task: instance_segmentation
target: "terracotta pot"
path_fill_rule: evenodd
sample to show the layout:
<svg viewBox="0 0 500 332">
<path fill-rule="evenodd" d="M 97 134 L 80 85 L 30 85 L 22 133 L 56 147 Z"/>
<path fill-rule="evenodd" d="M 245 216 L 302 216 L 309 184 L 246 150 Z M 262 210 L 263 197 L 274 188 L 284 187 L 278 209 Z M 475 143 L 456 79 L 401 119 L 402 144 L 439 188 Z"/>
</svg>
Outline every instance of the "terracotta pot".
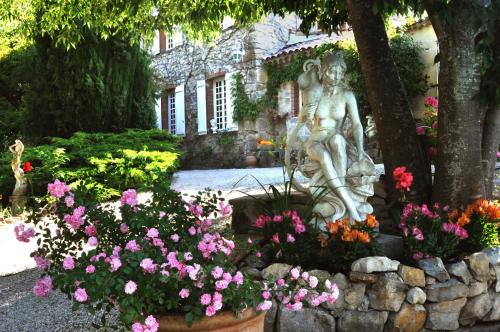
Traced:
<svg viewBox="0 0 500 332">
<path fill-rule="evenodd" d="M 247 155 L 245 158 L 245 166 L 251 168 L 255 168 L 257 166 L 258 162 L 258 160 L 256 156 L 252 155 Z"/>
<path fill-rule="evenodd" d="M 187 326 L 184 315 L 165 315 L 157 317 L 159 324 L 159 331 L 162 332 L 263 332 L 264 328 L 264 321 L 266 314 L 265 312 L 257 315 L 254 310 L 246 310 L 237 317 L 236 317 L 233 312 L 225 311 L 219 313 L 212 317 L 206 317 L 201 320 L 196 322 L 190 327 Z"/>
</svg>

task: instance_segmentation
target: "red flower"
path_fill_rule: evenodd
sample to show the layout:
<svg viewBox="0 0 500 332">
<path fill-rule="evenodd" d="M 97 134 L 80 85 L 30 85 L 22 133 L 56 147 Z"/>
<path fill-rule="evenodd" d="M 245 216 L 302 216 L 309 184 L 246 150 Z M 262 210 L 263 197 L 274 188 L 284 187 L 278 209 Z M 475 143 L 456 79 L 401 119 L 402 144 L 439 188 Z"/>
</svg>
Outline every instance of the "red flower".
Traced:
<svg viewBox="0 0 500 332">
<path fill-rule="evenodd" d="M 393 172 L 393 176 L 394 180 L 399 181 L 399 180 L 401 177 L 406 171 L 406 167 L 402 166 L 403 167 L 396 167 Z"/>
<path fill-rule="evenodd" d="M 25 162 L 24 163 L 22 168 L 25 174 L 26 173 L 27 173 L 31 171 L 32 169 L 31 163 L 27 161 Z"/>
<path fill-rule="evenodd" d="M 413 181 L 413 176 L 411 172 L 406 172 L 406 167 L 402 166 L 404 167 L 398 167 L 394 169 L 393 173 L 393 177 L 396 182 L 396 189 L 409 191 Z"/>
</svg>

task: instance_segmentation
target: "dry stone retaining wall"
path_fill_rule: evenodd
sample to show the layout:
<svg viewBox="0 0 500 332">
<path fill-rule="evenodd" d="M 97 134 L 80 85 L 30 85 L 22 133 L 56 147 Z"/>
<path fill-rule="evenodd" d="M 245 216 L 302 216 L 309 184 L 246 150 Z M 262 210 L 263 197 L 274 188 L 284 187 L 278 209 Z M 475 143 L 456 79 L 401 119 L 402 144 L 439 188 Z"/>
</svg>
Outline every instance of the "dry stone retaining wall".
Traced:
<svg viewBox="0 0 500 332">
<path fill-rule="evenodd" d="M 265 332 L 334 331 L 344 332 L 353 331 L 449 331 L 472 325 L 500 321 L 500 247 L 473 254 L 456 263 L 445 265 L 440 258 L 420 260 L 418 268 L 408 266 L 386 257 L 370 257 L 359 259 L 352 264 L 350 272 L 346 275 L 339 273 L 332 275 L 326 271 L 314 270 L 308 274 L 317 276 L 319 280 L 329 279 L 337 284 L 340 291 L 339 299 L 332 305 L 323 304 L 321 308 L 307 308 L 294 312 L 276 304 L 267 314 Z M 288 264 L 272 264 L 261 271 L 250 262 L 245 269 L 257 278 L 271 279 L 277 275 L 284 275 L 292 268 Z"/>
</svg>

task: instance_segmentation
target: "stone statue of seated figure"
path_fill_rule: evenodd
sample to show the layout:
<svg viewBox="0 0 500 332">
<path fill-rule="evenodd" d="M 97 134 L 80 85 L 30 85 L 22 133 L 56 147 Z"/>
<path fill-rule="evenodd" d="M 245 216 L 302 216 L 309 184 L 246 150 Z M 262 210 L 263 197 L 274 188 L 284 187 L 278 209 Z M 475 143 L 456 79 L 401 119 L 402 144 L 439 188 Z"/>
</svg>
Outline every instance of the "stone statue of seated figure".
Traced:
<svg viewBox="0 0 500 332">
<path fill-rule="evenodd" d="M 306 177 L 310 178 L 309 190 L 318 200 L 313 211 L 322 218 L 324 222 L 333 221 L 347 217 L 351 220 L 360 221 L 364 220 L 367 214 L 372 213 L 373 209 L 366 201 L 369 196 L 373 195 L 373 183 L 378 179 L 375 175 L 375 166 L 370 158 L 365 152 L 363 146 L 363 131 L 358 112 L 356 100 L 353 93 L 344 81 L 346 66 L 340 53 L 328 53 L 320 60 L 308 60 L 304 65 L 304 72 L 298 77 L 298 83 L 302 93 L 303 105 L 299 114 L 298 124 L 289 135 L 289 150 L 293 147 L 301 126 L 306 125 L 311 133 L 299 149 L 303 149 L 306 154 L 302 163 L 298 153 L 298 168 Z M 288 153 L 287 166 L 290 173 L 290 159 Z"/>
</svg>

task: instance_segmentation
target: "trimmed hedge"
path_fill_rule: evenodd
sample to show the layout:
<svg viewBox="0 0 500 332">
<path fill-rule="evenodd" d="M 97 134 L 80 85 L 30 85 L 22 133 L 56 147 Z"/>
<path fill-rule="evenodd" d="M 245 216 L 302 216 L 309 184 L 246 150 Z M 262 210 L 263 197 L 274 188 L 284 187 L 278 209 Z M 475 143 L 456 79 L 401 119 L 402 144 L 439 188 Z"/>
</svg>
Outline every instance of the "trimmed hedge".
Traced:
<svg viewBox="0 0 500 332">
<path fill-rule="evenodd" d="M 130 188 L 141 190 L 147 190 L 158 177 L 165 177 L 165 181 L 170 182 L 172 174 L 178 164 L 179 153 L 177 149 L 179 140 L 168 132 L 157 130 L 145 130 L 131 129 L 123 133 L 88 133 L 78 132 L 68 139 L 60 138 L 50 138 L 50 144 L 31 147 L 25 147 L 22 162 L 29 161 L 34 169 L 27 175 L 31 181 L 32 196 L 41 196 L 47 193 L 47 184 L 55 179 L 59 179 L 71 185 L 84 184 L 87 188 L 95 190 L 98 201 L 105 201 L 118 197 L 121 191 Z M 0 156 L 0 192 L 4 197 L 4 201 L 11 193 L 15 183 L 11 168 L 12 156 L 10 152 L 3 152 Z"/>
</svg>

